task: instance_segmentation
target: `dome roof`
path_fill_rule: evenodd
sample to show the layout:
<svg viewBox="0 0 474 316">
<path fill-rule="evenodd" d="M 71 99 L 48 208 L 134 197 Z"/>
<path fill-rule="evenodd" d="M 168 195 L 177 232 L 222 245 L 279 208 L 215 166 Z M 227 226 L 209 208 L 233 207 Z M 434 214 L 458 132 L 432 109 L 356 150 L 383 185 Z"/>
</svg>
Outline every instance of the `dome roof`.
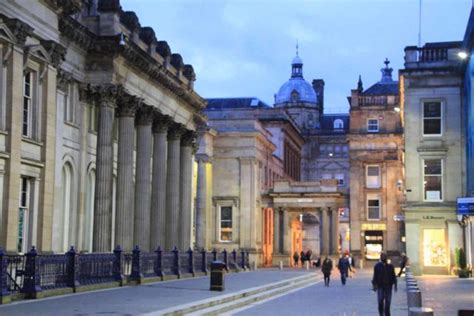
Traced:
<svg viewBox="0 0 474 316">
<path fill-rule="evenodd" d="M 293 58 L 292 63 L 292 65 L 299 64 L 297 65 L 302 65 L 303 63 L 301 58 L 297 55 Z"/>
<path fill-rule="evenodd" d="M 312 86 L 306 81 L 301 77 L 296 77 L 289 80 L 282 85 L 275 97 L 275 104 L 288 102 L 292 102 L 292 95 L 295 91 L 297 94 L 297 101 L 302 102 L 317 103 L 317 97 L 315 92 Z"/>
</svg>

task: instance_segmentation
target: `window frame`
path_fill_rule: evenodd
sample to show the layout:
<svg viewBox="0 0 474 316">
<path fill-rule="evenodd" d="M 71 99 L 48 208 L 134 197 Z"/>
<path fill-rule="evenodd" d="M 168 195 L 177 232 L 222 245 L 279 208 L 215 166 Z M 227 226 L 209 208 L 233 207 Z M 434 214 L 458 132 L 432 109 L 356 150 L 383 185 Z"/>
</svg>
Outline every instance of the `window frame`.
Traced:
<svg viewBox="0 0 474 316">
<path fill-rule="evenodd" d="M 440 158 L 423 158 L 422 161 L 422 187 L 423 201 L 426 202 L 443 202 L 444 200 L 444 159 Z M 427 199 L 425 187 L 425 177 L 427 176 L 425 173 L 425 161 L 428 160 L 439 160 L 441 164 L 441 174 L 439 175 L 431 174 L 427 175 L 432 177 L 436 176 L 440 177 L 441 192 L 440 193 L 440 199 L 436 200 L 432 199 Z"/>
<path fill-rule="evenodd" d="M 421 129 L 421 134 L 425 137 L 442 137 L 443 135 L 444 123 L 444 112 L 443 114 L 444 108 L 444 103 L 442 100 L 438 99 L 428 99 L 426 100 L 422 100 L 421 105 L 421 122 L 422 120 Z M 425 118 L 424 107 L 426 103 L 439 103 L 440 105 L 440 118 L 439 116 L 440 124 L 440 133 L 438 134 L 425 134 L 424 128 L 425 126 L 425 119 L 426 119 L 431 120 L 436 120 L 439 118 L 432 118 L 434 117 L 426 118 Z"/>
<path fill-rule="evenodd" d="M 366 212 L 367 220 L 370 221 L 380 221 L 382 218 L 382 203 L 380 195 L 375 198 L 375 195 L 370 195 L 369 193 L 366 197 Z M 369 201 L 378 201 L 378 218 L 370 218 L 370 209 L 375 207 L 369 205 Z"/>
<path fill-rule="evenodd" d="M 28 69 L 23 75 L 23 94 L 22 92 L 23 99 L 22 122 L 22 136 L 28 138 L 33 139 L 33 106 L 35 97 L 34 94 L 34 76 L 33 71 Z M 27 85 L 27 78 L 29 78 L 28 83 L 28 89 L 26 89 Z M 29 90 L 27 95 L 26 90 Z M 26 130 L 24 129 L 26 124 Z"/>
<path fill-rule="evenodd" d="M 372 189 L 376 189 L 381 188 L 382 184 L 381 177 L 381 165 L 369 164 L 367 166 L 366 164 L 365 177 L 365 184 L 366 188 Z M 376 186 L 369 186 L 369 177 L 368 173 L 369 167 L 377 167 L 378 169 L 378 185 Z M 372 175 L 371 177 L 373 177 Z"/>
<path fill-rule="evenodd" d="M 367 118 L 367 132 L 370 133 L 378 133 L 380 128 L 379 119 L 377 118 Z M 370 124 L 370 121 L 376 121 L 376 130 L 374 129 L 370 129 L 369 127 L 374 124 Z"/>
<path fill-rule="evenodd" d="M 29 238 L 31 238 L 30 233 L 32 223 L 31 216 L 32 207 L 31 202 L 31 191 L 32 187 L 31 184 L 31 180 L 27 177 L 21 176 L 20 179 L 19 206 L 18 204 L 18 224 L 17 228 L 18 232 L 17 239 L 17 249 L 18 253 L 26 253 L 30 250 L 28 248 Z M 23 223 L 20 232 L 20 225 L 21 221 Z M 23 221 L 20 220 L 22 217 Z M 23 187 L 26 186 L 26 188 Z"/>
<path fill-rule="evenodd" d="M 222 243 L 231 243 L 233 242 L 234 234 L 233 228 L 234 220 L 234 209 L 233 205 L 227 204 L 221 204 L 223 205 L 218 205 L 218 241 Z M 223 220 L 227 222 L 230 221 L 230 239 L 228 240 L 223 240 L 222 237 L 222 222 L 223 224 L 222 215 L 222 209 L 224 208 L 230 208 L 231 215 L 231 219 L 229 220 Z"/>
<path fill-rule="evenodd" d="M 344 128 L 344 124 L 343 120 L 338 118 L 333 121 L 333 130 L 343 130 Z"/>
</svg>

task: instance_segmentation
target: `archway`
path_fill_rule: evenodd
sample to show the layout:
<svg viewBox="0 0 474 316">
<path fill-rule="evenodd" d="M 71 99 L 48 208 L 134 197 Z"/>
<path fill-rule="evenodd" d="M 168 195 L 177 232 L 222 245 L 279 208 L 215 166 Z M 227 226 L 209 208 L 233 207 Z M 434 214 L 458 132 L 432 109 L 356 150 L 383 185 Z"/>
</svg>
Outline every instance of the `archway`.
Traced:
<svg viewBox="0 0 474 316">
<path fill-rule="evenodd" d="M 295 252 L 299 254 L 300 254 L 303 249 L 303 226 L 301 221 L 297 218 L 295 218 L 291 223 L 291 255 L 292 257 Z M 294 266 L 294 261 L 290 260 L 292 266 Z"/>
</svg>

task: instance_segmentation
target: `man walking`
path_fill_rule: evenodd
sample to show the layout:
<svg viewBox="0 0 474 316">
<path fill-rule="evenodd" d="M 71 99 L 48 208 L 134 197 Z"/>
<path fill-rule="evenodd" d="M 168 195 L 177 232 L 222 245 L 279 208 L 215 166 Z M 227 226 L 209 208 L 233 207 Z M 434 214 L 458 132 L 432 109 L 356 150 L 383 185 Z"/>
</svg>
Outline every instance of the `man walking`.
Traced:
<svg viewBox="0 0 474 316">
<path fill-rule="evenodd" d="M 401 255 L 400 270 L 397 276 L 400 277 L 407 264 L 408 259 L 405 253 L 401 253 Z"/>
<path fill-rule="evenodd" d="M 381 253 L 380 257 L 380 261 L 374 266 L 374 272 L 372 282 L 374 292 L 377 291 L 377 295 L 379 315 L 384 316 L 390 316 L 390 307 L 392 291 L 392 285 L 396 293 L 397 289 L 397 279 L 395 273 L 394 268 L 392 264 L 387 263 L 387 256 L 385 253 Z"/>
<path fill-rule="evenodd" d="M 322 264 L 322 271 L 324 276 L 324 280 L 325 286 L 329 286 L 331 272 L 333 268 L 333 263 L 331 259 L 327 256 L 326 256 Z"/>
<path fill-rule="evenodd" d="M 341 281 L 344 286 L 346 284 L 346 280 L 348 276 L 348 272 L 351 271 L 352 271 L 348 258 L 348 252 L 346 252 L 345 256 L 340 258 L 338 264 L 338 268 L 340 272 L 341 277 Z"/>
</svg>

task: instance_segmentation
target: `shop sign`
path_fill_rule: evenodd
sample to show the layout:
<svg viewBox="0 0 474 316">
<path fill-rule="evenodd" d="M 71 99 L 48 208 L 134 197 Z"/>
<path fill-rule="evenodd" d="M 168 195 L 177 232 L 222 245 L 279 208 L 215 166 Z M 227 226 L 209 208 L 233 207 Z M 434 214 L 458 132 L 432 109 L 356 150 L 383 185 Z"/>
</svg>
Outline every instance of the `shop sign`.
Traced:
<svg viewBox="0 0 474 316">
<path fill-rule="evenodd" d="M 386 231 L 386 224 L 384 223 L 365 223 L 361 224 L 361 230 L 365 231 L 382 230 Z"/>
<path fill-rule="evenodd" d="M 401 214 L 397 214 L 393 216 L 394 221 L 405 221 L 405 215 Z"/>
<path fill-rule="evenodd" d="M 422 218 L 422 219 L 427 220 L 443 220 L 446 218 L 443 216 L 436 216 L 428 215 L 424 215 Z"/>
<path fill-rule="evenodd" d="M 462 215 L 474 215 L 474 197 L 466 197 L 462 198 L 457 198 L 457 214 Z"/>
</svg>

